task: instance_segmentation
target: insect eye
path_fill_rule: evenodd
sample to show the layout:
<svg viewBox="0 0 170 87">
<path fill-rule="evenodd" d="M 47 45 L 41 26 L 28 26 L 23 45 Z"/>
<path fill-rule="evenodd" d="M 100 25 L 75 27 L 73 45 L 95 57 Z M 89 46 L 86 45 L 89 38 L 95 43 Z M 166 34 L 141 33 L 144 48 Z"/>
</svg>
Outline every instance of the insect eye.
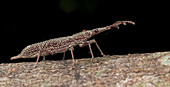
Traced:
<svg viewBox="0 0 170 87">
<path fill-rule="evenodd" d="M 98 29 L 95 29 L 94 32 L 97 33 L 98 31 Z"/>
</svg>

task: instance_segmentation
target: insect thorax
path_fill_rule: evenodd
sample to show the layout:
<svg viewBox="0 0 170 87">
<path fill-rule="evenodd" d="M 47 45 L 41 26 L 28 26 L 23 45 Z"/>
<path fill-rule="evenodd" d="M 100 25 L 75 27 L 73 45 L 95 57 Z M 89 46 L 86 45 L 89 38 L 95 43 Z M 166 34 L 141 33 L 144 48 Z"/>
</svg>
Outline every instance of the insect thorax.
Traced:
<svg viewBox="0 0 170 87">
<path fill-rule="evenodd" d="M 90 31 L 82 31 L 84 32 L 80 32 L 76 34 L 72 35 L 72 37 L 78 44 L 83 42 L 87 40 L 91 37 L 92 32 Z"/>
</svg>

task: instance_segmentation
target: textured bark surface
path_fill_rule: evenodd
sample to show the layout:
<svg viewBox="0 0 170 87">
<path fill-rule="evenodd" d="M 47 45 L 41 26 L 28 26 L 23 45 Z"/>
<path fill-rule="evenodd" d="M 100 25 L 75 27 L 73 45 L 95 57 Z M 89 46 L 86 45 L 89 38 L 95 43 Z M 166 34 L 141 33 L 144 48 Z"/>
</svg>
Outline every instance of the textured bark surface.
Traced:
<svg viewBox="0 0 170 87">
<path fill-rule="evenodd" d="M 93 87 L 91 86 L 98 87 L 124 87 L 128 86 L 135 87 L 166 87 L 170 86 L 170 52 L 157 52 L 155 53 L 134 54 L 122 55 L 116 55 L 101 57 L 97 57 L 94 62 L 91 62 L 90 58 L 79 59 L 75 59 L 75 65 L 73 69 L 72 65 L 72 61 L 71 60 L 59 61 L 47 61 L 49 60 L 39 62 L 36 69 L 34 66 L 35 62 L 10 63 L 4 63 L 0 64 L 0 87 L 55 87 L 59 86 L 66 87 L 72 86 L 70 87 Z"/>
</svg>

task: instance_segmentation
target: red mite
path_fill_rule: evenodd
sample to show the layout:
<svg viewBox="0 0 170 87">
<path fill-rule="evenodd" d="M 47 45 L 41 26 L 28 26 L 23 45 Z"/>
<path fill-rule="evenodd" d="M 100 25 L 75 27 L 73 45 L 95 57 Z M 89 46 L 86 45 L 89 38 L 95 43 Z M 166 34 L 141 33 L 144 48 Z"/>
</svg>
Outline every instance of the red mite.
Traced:
<svg viewBox="0 0 170 87">
<path fill-rule="evenodd" d="M 52 54 L 51 55 L 58 53 L 64 53 L 65 56 L 65 52 L 69 50 L 71 51 L 72 58 L 73 64 L 74 62 L 74 58 L 73 51 L 75 46 L 80 45 L 78 46 L 83 47 L 87 45 L 89 46 L 90 52 L 93 60 L 94 57 L 93 54 L 91 47 L 91 43 L 95 43 L 101 54 L 101 55 L 105 56 L 105 54 L 104 54 L 95 40 L 95 39 L 87 41 L 89 38 L 104 31 L 109 30 L 115 28 L 119 29 L 119 25 L 121 24 L 126 25 L 126 23 L 129 23 L 135 25 L 135 23 L 131 21 L 117 21 L 117 22 L 109 26 L 104 27 L 100 28 L 93 29 L 91 30 L 82 30 L 84 31 L 71 35 L 73 36 L 61 37 L 52 39 L 37 43 L 30 45 L 29 45 L 22 50 L 21 53 L 16 56 L 12 57 L 11 56 L 11 60 L 15 59 L 24 58 L 32 58 L 37 57 L 37 60 L 35 66 L 37 65 L 40 56 L 43 56 L 45 59 L 45 56 Z"/>
</svg>

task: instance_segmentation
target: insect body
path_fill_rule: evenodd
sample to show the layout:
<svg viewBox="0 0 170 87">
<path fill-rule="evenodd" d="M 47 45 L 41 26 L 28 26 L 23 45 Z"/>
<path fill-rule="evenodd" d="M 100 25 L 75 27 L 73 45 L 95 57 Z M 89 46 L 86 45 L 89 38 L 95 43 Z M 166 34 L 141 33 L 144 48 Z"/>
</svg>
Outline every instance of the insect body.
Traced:
<svg viewBox="0 0 170 87">
<path fill-rule="evenodd" d="M 105 56 L 101 49 L 100 48 L 95 40 L 95 39 L 87 41 L 89 38 L 104 31 L 109 30 L 113 28 L 118 28 L 119 30 L 119 25 L 122 24 L 126 25 L 126 23 L 135 24 L 134 22 L 130 21 L 117 21 L 117 22 L 109 26 L 104 27 L 100 28 L 92 29 L 94 30 L 89 30 L 81 32 L 74 34 L 71 36 L 56 38 L 52 39 L 37 43 L 30 45 L 24 48 L 20 54 L 16 56 L 12 57 L 11 56 L 11 60 L 15 59 L 24 58 L 32 58 L 37 57 L 37 60 L 35 66 L 37 65 L 38 61 L 40 56 L 44 56 L 45 58 L 45 56 L 54 54 L 59 53 L 64 53 L 69 50 L 71 51 L 72 58 L 73 64 L 74 62 L 74 58 L 73 51 L 75 46 L 80 45 L 78 46 L 83 47 L 87 45 L 88 45 L 92 56 L 92 60 L 94 58 L 90 43 L 95 43 L 101 54 L 101 55 Z"/>
</svg>

